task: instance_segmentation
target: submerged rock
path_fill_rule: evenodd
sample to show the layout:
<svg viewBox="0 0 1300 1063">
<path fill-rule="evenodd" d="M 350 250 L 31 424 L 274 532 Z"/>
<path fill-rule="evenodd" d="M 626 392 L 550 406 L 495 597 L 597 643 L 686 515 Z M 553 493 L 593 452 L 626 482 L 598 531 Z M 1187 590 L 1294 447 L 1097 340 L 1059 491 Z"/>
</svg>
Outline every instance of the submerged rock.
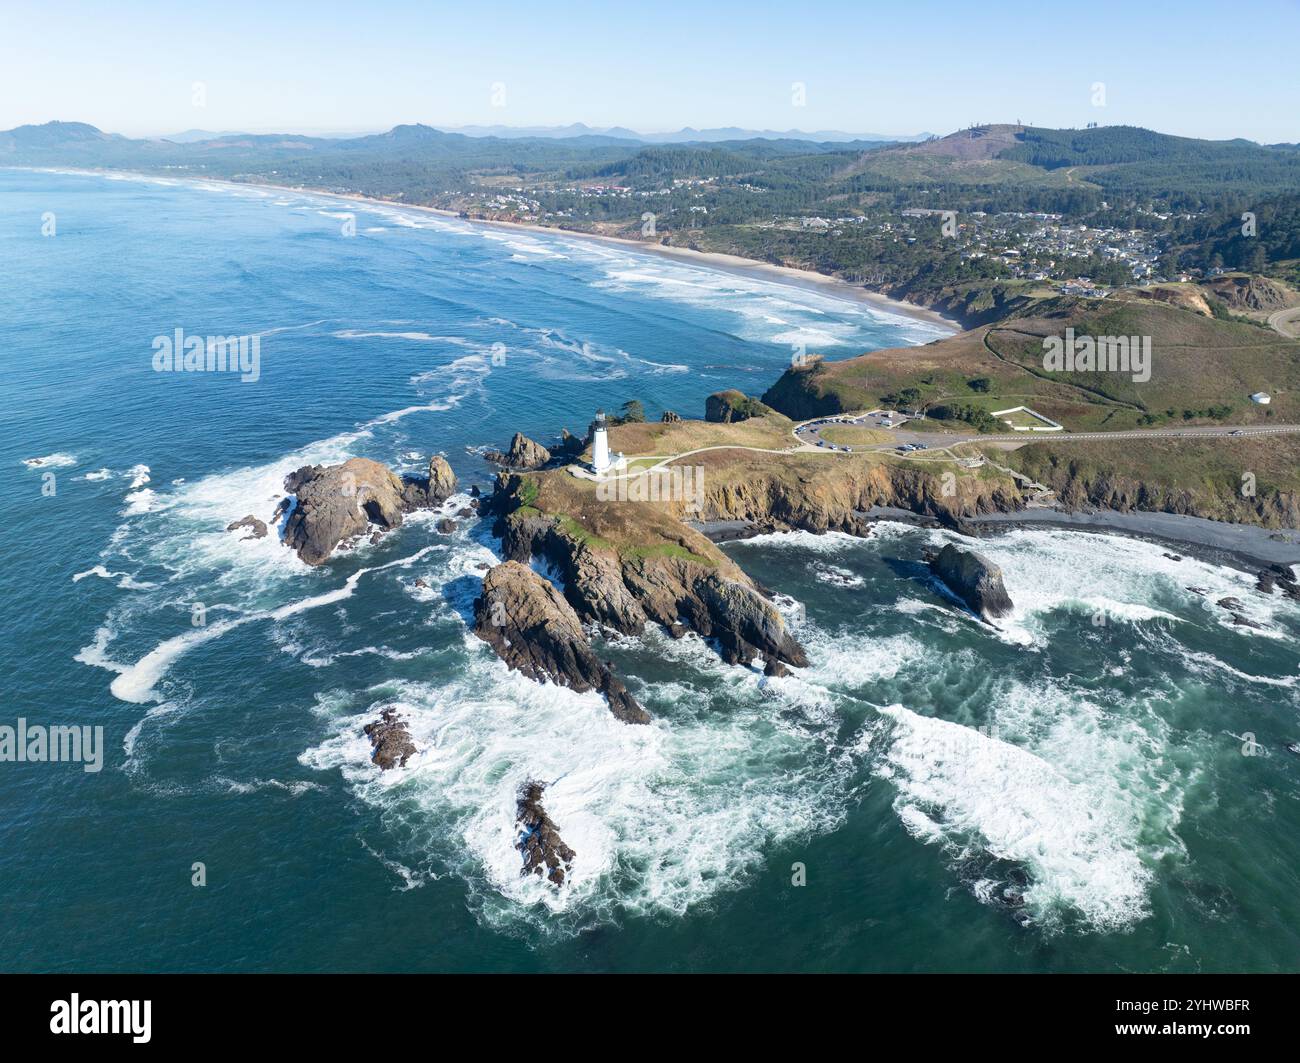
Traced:
<svg viewBox="0 0 1300 1063">
<path fill-rule="evenodd" d="M 485 454 L 487 460 L 507 468 L 524 471 L 537 469 L 547 464 L 551 459 L 551 453 L 544 447 L 520 433 L 516 432 L 507 451 L 503 453 L 498 451 L 490 451 Z"/>
<path fill-rule="evenodd" d="M 581 692 L 597 690 L 605 695 L 611 712 L 624 723 L 649 723 L 650 717 L 611 670 L 595 656 L 573 608 L 553 586 L 527 566 L 511 560 L 491 568 L 484 578 L 482 595 L 474 601 L 475 633 L 495 650 L 508 666 L 535 680 L 548 680 Z"/>
<path fill-rule="evenodd" d="M 978 552 L 962 550 L 949 543 L 935 556 L 929 558 L 930 570 L 976 614 L 987 622 L 1011 614 L 1013 605 L 1004 587 L 1002 573 L 999 567 Z"/>
<path fill-rule="evenodd" d="M 245 528 L 250 529 L 250 534 L 241 537 L 241 541 L 264 538 L 268 533 L 268 529 L 266 523 L 250 514 L 237 521 L 232 522 L 226 526 L 226 531 L 230 532 Z"/>
<path fill-rule="evenodd" d="M 523 855 L 522 875 L 543 874 L 557 886 L 563 883 L 577 855 L 560 837 L 557 827 L 542 807 L 541 800 L 545 785 L 531 780 L 521 788 L 517 806 L 517 827 L 520 833 L 517 847 Z"/>
<path fill-rule="evenodd" d="M 364 726 L 364 733 L 370 738 L 373 749 L 371 759 L 382 771 L 397 767 L 404 767 L 409 757 L 417 751 L 406 725 L 392 709 L 384 709 L 379 719 Z"/>
</svg>

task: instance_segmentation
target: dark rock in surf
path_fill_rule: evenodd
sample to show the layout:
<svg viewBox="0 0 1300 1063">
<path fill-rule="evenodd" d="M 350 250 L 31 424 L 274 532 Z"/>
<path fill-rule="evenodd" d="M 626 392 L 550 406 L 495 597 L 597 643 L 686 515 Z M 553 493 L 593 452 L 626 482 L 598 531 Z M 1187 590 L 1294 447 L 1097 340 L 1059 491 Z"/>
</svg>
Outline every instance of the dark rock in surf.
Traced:
<svg viewBox="0 0 1300 1063">
<path fill-rule="evenodd" d="M 765 662 L 764 671 L 764 675 L 770 677 L 784 677 L 790 674 L 788 668 L 779 660 L 775 658 L 768 658 Z"/>
<path fill-rule="evenodd" d="M 581 692 L 597 690 L 605 696 L 611 712 L 625 723 L 648 724 L 650 717 L 606 664 L 599 661 L 591 648 L 575 611 L 553 585 L 525 565 L 509 560 L 490 569 L 484 578 L 482 595 L 474 601 L 474 632 L 491 646 L 508 666 L 535 680 L 547 680 Z"/>
<path fill-rule="evenodd" d="M 373 749 L 371 759 L 382 770 L 405 766 L 407 761 L 417 750 L 405 724 L 392 709 L 384 709 L 379 719 L 366 725 L 363 732 L 371 739 Z"/>
<path fill-rule="evenodd" d="M 545 785 L 531 780 L 521 789 L 517 805 L 517 827 L 519 831 L 517 847 L 523 855 L 522 875 L 545 874 L 548 880 L 557 886 L 562 885 L 577 855 L 560 837 L 557 827 L 547 814 L 540 802 Z"/>
<path fill-rule="evenodd" d="M 931 571 L 959 598 L 974 612 L 987 622 L 1011 614 L 1013 605 L 1005 589 L 1001 569 L 978 552 L 962 550 L 949 543 L 930 562 Z"/>
<path fill-rule="evenodd" d="M 241 537 L 241 541 L 264 538 L 269 532 L 266 523 L 250 514 L 239 520 L 227 524 L 226 531 L 230 532 L 245 528 L 250 529 L 250 534 Z"/>
<path fill-rule="evenodd" d="M 441 504 L 455 490 L 455 478 L 445 459 L 436 456 L 430 460 L 428 477 L 402 479 L 381 463 L 355 457 L 341 464 L 330 466 L 304 466 L 285 477 L 285 490 L 296 497 L 284 527 L 284 541 L 309 565 L 322 565 L 336 549 L 347 549 L 375 524 L 381 532 L 401 526 L 404 513 Z"/>
<path fill-rule="evenodd" d="M 520 433 L 516 432 L 507 451 L 503 453 L 498 451 L 490 451 L 485 454 L 487 460 L 506 468 L 522 471 L 535 470 L 547 464 L 551 459 L 551 454 L 547 449 Z"/>
</svg>

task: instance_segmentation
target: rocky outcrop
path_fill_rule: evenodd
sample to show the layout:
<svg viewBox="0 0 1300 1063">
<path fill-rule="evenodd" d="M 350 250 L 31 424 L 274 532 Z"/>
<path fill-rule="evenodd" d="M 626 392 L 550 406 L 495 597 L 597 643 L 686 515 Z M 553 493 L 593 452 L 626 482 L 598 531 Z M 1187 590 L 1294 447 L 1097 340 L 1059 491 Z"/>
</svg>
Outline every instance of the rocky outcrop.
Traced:
<svg viewBox="0 0 1300 1063">
<path fill-rule="evenodd" d="M 1142 289 L 1134 289 L 1129 293 L 1133 298 L 1156 301 L 1196 313 L 1204 317 L 1213 317 L 1213 312 L 1203 293 L 1192 286 L 1177 285 L 1177 286 L 1158 286 Z"/>
<path fill-rule="evenodd" d="M 962 550 L 948 543 L 938 554 L 929 558 L 931 571 L 959 598 L 974 612 L 987 622 L 1011 614 L 1013 605 L 1005 589 L 1000 568 L 978 552 Z"/>
<path fill-rule="evenodd" d="M 1300 304 L 1300 296 L 1280 283 L 1258 275 L 1231 275 L 1220 277 L 1206 282 L 1201 286 L 1208 289 L 1232 310 L 1248 312 L 1271 312 Z"/>
<path fill-rule="evenodd" d="M 490 451 L 485 454 L 487 460 L 506 468 L 523 471 L 538 469 L 550 462 L 551 454 L 547 449 L 520 433 L 516 432 L 506 452 Z"/>
<path fill-rule="evenodd" d="M 519 838 L 516 844 L 523 856 L 522 875 L 545 874 L 548 880 L 558 886 L 563 884 L 577 855 L 560 837 L 557 827 L 544 810 L 541 800 L 545 785 L 531 780 L 521 788 L 517 806 L 517 826 Z"/>
<path fill-rule="evenodd" d="M 338 466 L 303 466 L 285 479 L 285 490 L 296 496 L 296 503 L 286 523 L 283 540 L 309 565 L 323 564 L 341 541 L 366 534 L 372 522 L 386 530 L 399 526 L 407 506 L 403 498 L 403 483 L 388 467 L 368 459 L 352 458 Z"/>
<path fill-rule="evenodd" d="M 264 538 L 268 533 L 268 529 L 266 523 L 250 514 L 237 521 L 232 522 L 226 526 L 226 531 L 230 532 L 245 528 L 249 529 L 249 534 L 241 537 L 241 541 Z"/>
<path fill-rule="evenodd" d="M 574 436 L 567 429 L 562 429 L 559 443 L 551 448 L 551 453 L 569 457 L 576 457 L 580 455 L 587 445 L 587 440 L 583 437 Z"/>
<path fill-rule="evenodd" d="M 405 766 L 407 761 L 417 750 L 406 725 L 392 709 L 384 709 L 379 719 L 364 726 L 364 732 L 372 743 L 372 761 L 382 770 Z"/>
<path fill-rule="evenodd" d="M 743 573 L 701 536 L 650 504 L 603 502 L 598 515 L 622 522 L 640 519 L 639 531 L 653 545 L 620 553 L 596 537 L 583 534 L 580 527 L 531 508 L 509 510 L 517 501 L 518 480 L 499 481 L 495 505 L 508 511 L 497 527 L 506 557 L 525 563 L 534 556 L 546 558 L 562 575 L 567 600 L 579 619 L 625 634 L 640 634 L 648 623 L 657 623 L 676 635 L 683 624 L 705 638 L 716 639 L 720 655 L 729 663 L 750 664 L 759 656 L 799 667 L 807 665 L 806 654 L 787 630 L 779 613 Z"/>
<path fill-rule="evenodd" d="M 599 661 L 588 642 L 577 614 L 553 585 L 519 561 L 507 561 L 490 569 L 484 578 L 482 595 L 474 601 L 474 632 L 489 644 L 508 666 L 535 680 L 554 682 L 580 692 L 597 690 L 605 696 L 612 714 L 627 723 L 648 723 L 650 718 L 606 664 Z"/>
<path fill-rule="evenodd" d="M 875 507 L 903 509 L 959 530 L 966 519 L 988 513 L 1014 511 L 1024 508 L 1024 494 L 1012 479 L 958 476 L 954 484 L 916 465 L 829 463 L 812 458 L 796 464 L 786 457 L 768 457 L 751 453 L 745 456 L 743 472 L 706 475 L 703 479 L 703 497 L 699 509 L 699 519 L 707 521 L 742 521 L 759 528 L 778 531 L 797 529 L 815 532 L 838 531 L 855 535 L 867 535 L 875 519 L 868 514 Z"/>
<path fill-rule="evenodd" d="M 748 396 L 737 390 L 731 389 L 709 395 L 706 400 L 705 420 L 710 422 L 723 423 L 732 423 L 771 413 L 770 409 L 757 399 Z"/>
<path fill-rule="evenodd" d="M 1269 568 L 1261 570 L 1257 575 L 1257 589 L 1262 593 L 1271 595 L 1278 589 L 1283 595 L 1294 600 L 1300 601 L 1300 583 L 1297 583 L 1293 569 L 1289 566 L 1281 564 L 1273 564 Z"/>
<path fill-rule="evenodd" d="M 336 548 L 368 533 L 374 524 L 383 532 L 400 526 L 406 512 L 439 504 L 455 491 L 455 477 L 443 457 L 432 458 L 427 477 L 402 479 L 382 464 L 365 458 L 353 458 L 337 466 L 303 466 L 285 478 L 285 490 L 296 497 L 285 525 L 283 540 L 309 565 L 322 565 Z"/>
<path fill-rule="evenodd" d="M 407 509 L 413 510 L 438 506 L 456 492 L 456 477 L 446 459 L 438 454 L 430 458 L 425 477 L 404 477 L 402 481 L 402 497 Z"/>
<path fill-rule="evenodd" d="M 675 423 L 680 423 L 682 419 L 676 412 L 670 410 L 664 412 L 661 417 L 661 422 L 670 424 Z"/>
</svg>

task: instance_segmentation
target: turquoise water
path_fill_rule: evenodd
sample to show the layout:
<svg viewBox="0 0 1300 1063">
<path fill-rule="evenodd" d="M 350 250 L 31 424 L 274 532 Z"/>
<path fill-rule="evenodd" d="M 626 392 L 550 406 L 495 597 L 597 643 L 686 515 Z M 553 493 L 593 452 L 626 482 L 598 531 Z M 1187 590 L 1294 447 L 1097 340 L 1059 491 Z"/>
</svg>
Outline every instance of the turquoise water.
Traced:
<svg viewBox="0 0 1300 1063">
<path fill-rule="evenodd" d="M 0 171 L 0 350 L 2 354 L 0 644 L 8 695 L 1 721 L 103 726 L 103 771 L 66 764 L 0 764 L 6 842 L 0 850 L 0 963 L 14 970 L 1293 970 L 1300 966 L 1300 761 L 1283 748 L 1298 737 L 1300 609 L 1256 594 L 1248 574 L 1121 538 L 1060 531 L 1014 531 L 984 547 L 1004 568 L 1017 613 L 997 632 L 954 612 L 916 563 L 944 534 L 884 524 L 867 540 L 794 534 L 727 546 L 742 566 L 775 591 L 814 663 L 783 681 L 723 665 L 697 640 L 617 640 L 603 646 L 657 721 L 648 729 L 619 725 L 600 700 L 512 676 L 464 627 L 480 564 L 495 557 L 490 530 L 472 522 L 439 537 L 428 514 L 383 541 L 310 571 L 272 539 L 245 543 L 222 530 L 229 521 L 273 509 L 284 473 L 305 462 L 365 455 L 411 471 L 444 452 L 466 486 L 491 479 L 480 453 L 518 430 L 546 439 L 630 398 L 691 417 L 720 386 L 760 393 L 789 361 L 792 343 L 834 356 L 937 338 L 935 328 L 822 294 L 553 235 L 534 235 L 299 194 L 155 180 Z M 519 877 L 513 834 L 515 789 L 528 777 L 550 781 L 545 804 L 579 859 L 563 892 Z M 153 340 L 180 328 L 192 335 L 260 335 L 260 378 L 153 372 Z M 421 751 L 403 772 L 378 773 L 360 728 L 387 705 L 405 712 Z M 1232 628 L 1212 602 L 1231 593 L 1262 629 Z"/>
</svg>

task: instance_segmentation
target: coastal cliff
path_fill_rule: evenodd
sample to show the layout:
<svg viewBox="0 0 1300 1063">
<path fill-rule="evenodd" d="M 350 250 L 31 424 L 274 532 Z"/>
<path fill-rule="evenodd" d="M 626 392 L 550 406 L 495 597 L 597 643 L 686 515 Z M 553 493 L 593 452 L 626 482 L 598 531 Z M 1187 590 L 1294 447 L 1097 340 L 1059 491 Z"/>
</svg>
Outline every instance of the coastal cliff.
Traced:
<svg viewBox="0 0 1300 1063">
<path fill-rule="evenodd" d="M 597 659 L 588 642 L 576 613 L 554 587 L 525 564 L 507 561 L 491 569 L 484 578 L 482 594 L 474 601 L 475 634 L 489 644 L 510 667 L 533 679 L 551 681 L 581 692 L 598 689 L 606 698 L 612 713 L 625 723 L 647 724 L 650 718 L 608 666 Z"/>
<path fill-rule="evenodd" d="M 580 621 L 625 634 L 640 634 L 649 623 L 658 623 L 676 638 L 691 630 L 716 642 L 721 657 L 729 663 L 751 664 L 758 658 L 802 668 L 808 661 L 803 649 L 787 630 L 779 612 L 750 578 L 703 535 L 682 523 L 675 503 L 631 502 L 598 498 L 594 486 L 561 471 L 528 475 L 500 474 L 486 509 L 495 514 L 506 558 L 524 564 L 534 557 L 547 560 L 563 579 L 564 597 Z"/>
<path fill-rule="evenodd" d="M 1172 513 L 1275 529 L 1300 529 L 1300 438 L 1293 435 L 1259 437 L 1143 441 L 1139 449 L 1128 442 L 1044 442 L 1031 444 L 1002 457 L 1006 464 L 1054 490 L 1062 507 L 1071 510 L 1093 508 L 1125 512 L 1139 511 Z"/>
<path fill-rule="evenodd" d="M 741 521 L 772 530 L 842 531 L 851 534 L 866 534 L 872 520 L 867 514 L 875 507 L 903 509 L 935 520 L 948 527 L 959 528 L 968 517 L 1023 508 L 1025 498 L 1010 477 L 965 475 L 948 478 L 915 465 L 893 464 L 855 456 L 793 455 L 785 456 L 735 452 L 704 456 L 703 484 L 699 515 L 704 521 Z"/>
</svg>

